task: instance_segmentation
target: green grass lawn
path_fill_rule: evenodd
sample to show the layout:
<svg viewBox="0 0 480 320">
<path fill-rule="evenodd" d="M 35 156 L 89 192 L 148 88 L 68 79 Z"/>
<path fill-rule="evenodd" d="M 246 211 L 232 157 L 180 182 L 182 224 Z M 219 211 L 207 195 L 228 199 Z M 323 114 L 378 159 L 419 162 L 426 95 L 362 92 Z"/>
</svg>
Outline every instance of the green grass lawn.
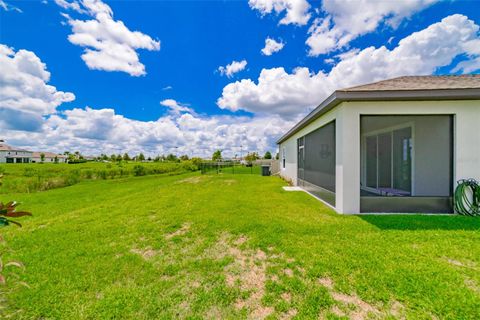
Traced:
<svg viewBox="0 0 480 320">
<path fill-rule="evenodd" d="M 5 294 L 9 303 L 7 312 L 17 319 L 89 319 L 250 318 L 337 318 L 480 319 L 480 219 L 452 216 L 346 216 L 338 215 L 308 194 L 301 192 L 285 192 L 281 187 L 286 184 L 277 177 L 262 177 L 258 175 L 204 175 L 192 173 L 176 176 L 149 176 L 110 180 L 85 181 L 70 187 L 29 194 L 2 194 L 2 200 L 16 199 L 24 204 L 19 209 L 31 210 L 35 216 L 22 219 L 23 228 L 9 227 L 1 230 L 9 249 L 3 260 L 21 260 L 26 266 L 22 273 L 12 267 L 6 268 L 8 285 Z M 14 270 L 30 288 L 12 288 Z"/>
</svg>

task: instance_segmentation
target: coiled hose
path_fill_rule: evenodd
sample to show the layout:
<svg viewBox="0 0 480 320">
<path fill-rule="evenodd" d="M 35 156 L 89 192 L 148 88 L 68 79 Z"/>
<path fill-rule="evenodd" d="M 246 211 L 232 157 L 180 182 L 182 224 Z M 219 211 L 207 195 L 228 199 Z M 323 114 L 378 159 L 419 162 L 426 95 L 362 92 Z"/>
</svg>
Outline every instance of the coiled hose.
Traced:
<svg viewBox="0 0 480 320">
<path fill-rule="evenodd" d="M 455 190 L 454 197 L 454 204 L 455 212 L 462 215 L 476 216 L 480 216 L 480 183 L 474 179 L 462 179 L 457 182 L 457 186 Z"/>
</svg>

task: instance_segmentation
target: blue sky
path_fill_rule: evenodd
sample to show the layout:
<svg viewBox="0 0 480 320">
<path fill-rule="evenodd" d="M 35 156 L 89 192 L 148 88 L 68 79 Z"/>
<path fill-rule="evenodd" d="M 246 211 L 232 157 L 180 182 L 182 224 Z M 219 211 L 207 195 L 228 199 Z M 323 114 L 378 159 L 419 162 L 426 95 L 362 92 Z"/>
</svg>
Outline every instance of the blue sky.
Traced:
<svg viewBox="0 0 480 320">
<path fill-rule="evenodd" d="M 0 137 L 20 146 L 51 151 L 79 150 L 89 154 L 142 151 L 152 155 L 172 151 L 194 155 L 207 155 L 216 147 L 233 156 L 242 144 L 249 151 L 275 150 L 274 140 L 337 88 L 408 74 L 454 74 L 479 72 L 480 60 L 479 42 L 480 6 L 479 1 L 439 1 L 433 0 L 381 1 L 358 0 L 349 2 L 338 0 L 311 1 L 303 0 L 195 1 L 128 1 L 72 0 L 22 1 L 0 0 L 0 43 L 3 47 L 0 101 Z M 243 69 L 228 76 L 219 70 L 235 61 L 247 63 Z M 261 53 L 269 37 L 284 47 L 270 55 Z M 40 87 L 24 89 L 37 81 Z M 54 86 L 55 92 L 49 91 L 46 86 Z M 85 58 L 81 55 L 94 51 Z"/>
</svg>

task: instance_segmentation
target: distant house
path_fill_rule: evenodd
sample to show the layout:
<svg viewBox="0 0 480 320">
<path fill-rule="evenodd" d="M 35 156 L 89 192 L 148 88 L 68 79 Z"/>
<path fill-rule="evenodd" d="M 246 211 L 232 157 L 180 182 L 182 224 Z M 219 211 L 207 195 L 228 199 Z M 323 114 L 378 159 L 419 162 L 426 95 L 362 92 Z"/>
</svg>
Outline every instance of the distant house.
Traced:
<svg viewBox="0 0 480 320">
<path fill-rule="evenodd" d="M 337 212 L 351 214 L 374 212 L 397 212 L 448 213 L 453 212 L 452 203 L 453 192 L 458 180 L 472 178 L 480 180 L 480 75 L 459 76 L 416 76 L 402 77 L 335 91 L 315 109 L 277 141 L 280 151 L 281 176 L 332 206 Z"/>
<path fill-rule="evenodd" d="M 3 140 L 0 140 L 0 163 L 30 163 L 33 155 L 34 154 L 30 151 L 10 146 L 6 144 L 5 144 Z"/>
<path fill-rule="evenodd" d="M 43 163 L 56 163 L 55 159 L 58 159 L 57 163 L 66 163 L 67 161 L 67 156 L 49 152 L 33 152 L 32 161 L 32 162 L 37 163 L 38 163 L 42 162 L 42 158 L 41 156 L 43 153 L 44 157 Z"/>
</svg>

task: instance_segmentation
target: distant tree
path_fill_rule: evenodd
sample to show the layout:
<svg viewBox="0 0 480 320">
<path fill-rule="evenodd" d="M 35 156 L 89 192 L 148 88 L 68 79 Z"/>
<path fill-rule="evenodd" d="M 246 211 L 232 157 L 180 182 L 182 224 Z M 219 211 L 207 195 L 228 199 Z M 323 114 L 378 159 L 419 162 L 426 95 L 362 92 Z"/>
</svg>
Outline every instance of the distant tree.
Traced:
<svg viewBox="0 0 480 320">
<path fill-rule="evenodd" d="M 263 158 L 266 159 L 272 159 L 272 156 L 270 152 L 268 151 L 267 151 L 264 156 Z"/>
<path fill-rule="evenodd" d="M 54 163 L 58 163 L 59 161 L 58 156 L 55 156 L 54 159 Z"/>
<path fill-rule="evenodd" d="M 212 161 L 221 161 L 222 159 L 222 154 L 221 150 L 217 150 L 213 153 L 212 157 Z"/>
<path fill-rule="evenodd" d="M 279 160 L 279 154 L 277 151 L 275 158 L 277 160 Z"/>
<path fill-rule="evenodd" d="M 156 156 L 153 161 L 156 162 L 160 162 L 161 160 L 160 156 Z"/>
<path fill-rule="evenodd" d="M 250 153 L 248 153 L 245 157 L 245 161 L 246 159 L 247 163 L 252 164 L 255 160 L 259 159 L 259 157 L 258 153 L 254 152 Z"/>
<path fill-rule="evenodd" d="M 110 156 L 110 160 L 113 162 L 115 162 L 117 158 L 118 157 L 114 154 L 113 154 Z"/>
<path fill-rule="evenodd" d="M 143 153 L 141 153 L 137 156 L 137 160 L 140 161 L 144 161 L 145 159 L 145 155 L 144 157 Z"/>
<path fill-rule="evenodd" d="M 105 161 L 108 160 L 108 156 L 106 154 L 102 154 L 101 159 Z"/>
<path fill-rule="evenodd" d="M 121 162 L 123 158 L 122 155 L 118 154 L 116 158 L 116 160 L 117 162 Z"/>
<path fill-rule="evenodd" d="M 182 155 L 181 157 L 180 155 L 180 160 L 184 161 L 188 161 L 189 159 L 188 155 Z"/>
<path fill-rule="evenodd" d="M 41 153 L 40 156 L 41 163 L 43 163 L 45 160 L 45 154 L 43 153 Z"/>
<path fill-rule="evenodd" d="M 148 156 L 147 161 L 152 161 L 152 159 L 153 158 L 149 157 Z"/>
<path fill-rule="evenodd" d="M 130 161 L 131 159 L 129 155 L 127 154 L 129 153 L 124 153 L 123 158 L 124 161 Z"/>
<path fill-rule="evenodd" d="M 167 161 L 172 162 L 176 162 L 178 161 L 178 157 L 176 155 L 172 154 L 168 154 L 165 159 Z"/>
</svg>

